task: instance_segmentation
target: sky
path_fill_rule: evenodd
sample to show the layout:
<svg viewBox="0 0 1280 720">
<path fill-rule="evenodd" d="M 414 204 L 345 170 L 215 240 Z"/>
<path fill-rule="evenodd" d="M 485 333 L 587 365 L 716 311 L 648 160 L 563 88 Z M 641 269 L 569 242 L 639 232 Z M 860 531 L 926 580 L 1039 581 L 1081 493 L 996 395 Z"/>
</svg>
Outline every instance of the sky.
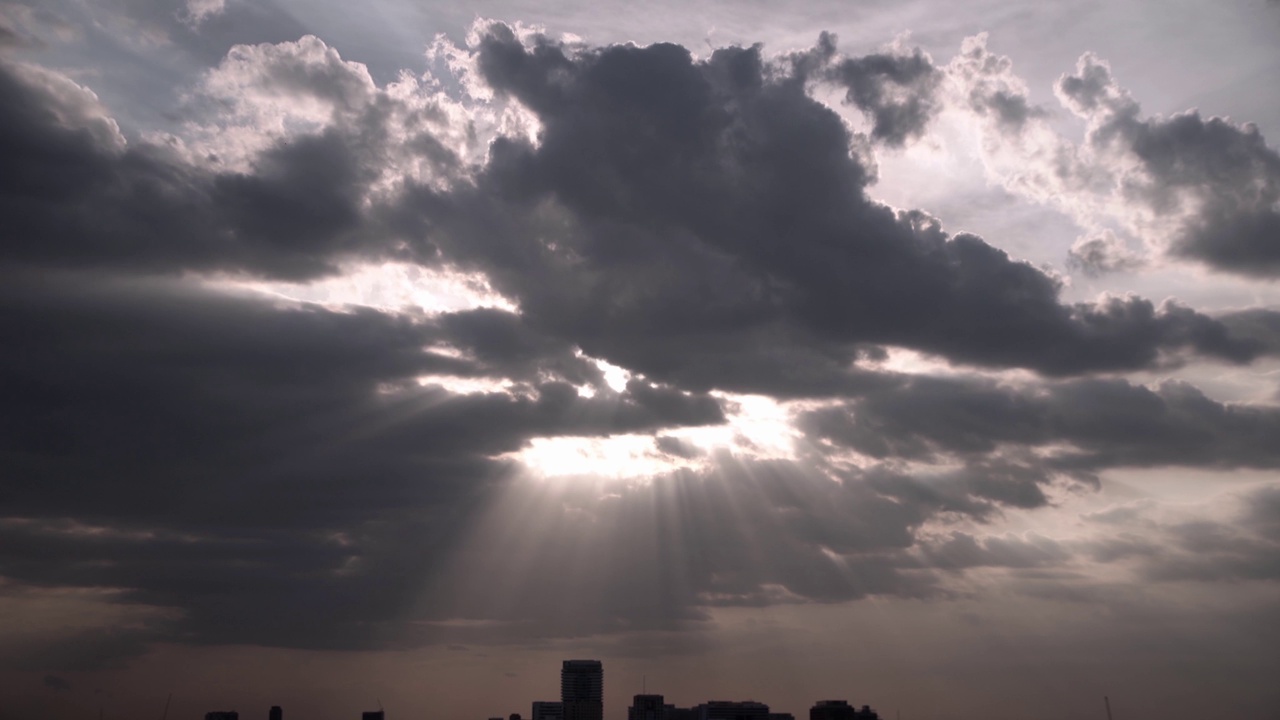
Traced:
<svg viewBox="0 0 1280 720">
<path fill-rule="evenodd" d="M 677 704 L 753 699 L 802 719 L 816 699 L 844 698 L 893 720 L 1104 718 L 1106 696 L 1116 719 L 1275 718 L 1280 700 L 1280 254 L 1280 6 L 1270 0 L 623 2 L 235 0 L 5 0 L 0 11 L 0 720 L 201 716 L 212 709 L 335 720 L 383 705 L 392 719 L 501 717 L 556 698 L 562 659 L 603 660 L 606 719 L 619 720 L 642 688 Z"/>
</svg>

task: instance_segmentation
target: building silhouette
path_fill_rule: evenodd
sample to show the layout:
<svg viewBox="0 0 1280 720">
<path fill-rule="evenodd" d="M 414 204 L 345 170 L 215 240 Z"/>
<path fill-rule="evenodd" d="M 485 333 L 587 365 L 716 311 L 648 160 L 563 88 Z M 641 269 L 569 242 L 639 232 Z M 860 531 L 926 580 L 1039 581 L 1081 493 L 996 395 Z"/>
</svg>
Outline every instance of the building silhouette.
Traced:
<svg viewBox="0 0 1280 720">
<path fill-rule="evenodd" d="M 860 709 L 843 700 L 823 700 L 818 702 L 810 709 L 809 720 L 878 720 L 879 716 L 868 706 L 864 705 Z"/>
<path fill-rule="evenodd" d="M 545 701 L 533 701 L 531 716 L 532 720 L 564 720 L 563 703 L 559 702 Z"/>
<path fill-rule="evenodd" d="M 603 720 L 603 676 L 602 663 L 597 660 L 567 660 L 563 662 L 561 674 L 561 700 L 563 707 L 563 720 Z"/>
<path fill-rule="evenodd" d="M 679 708 L 672 705 L 666 705 L 665 710 L 666 720 L 698 720 L 698 708 Z"/>
<path fill-rule="evenodd" d="M 269 711 L 269 716 L 268 720 L 283 720 L 283 712 L 281 706 L 272 706 Z"/>
<path fill-rule="evenodd" d="M 205 713 L 205 720 L 238 720 L 239 716 L 237 711 L 214 711 Z"/>
<path fill-rule="evenodd" d="M 633 696 L 633 703 L 628 709 L 627 720 L 667 720 L 667 711 L 669 706 L 665 705 L 663 695 L 641 694 Z"/>
<path fill-rule="evenodd" d="M 377 711 L 366 711 L 362 713 L 362 720 L 385 720 L 385 714 L 383 710 L 379 710 Z"/>
<path fill-rule="evenodd" d="M 753 701 L 736 702 L 732 701 L 711 701 L 698 705 L 694 709 L 697 713 L 697 720 L 769 720 L 770 712 L 768 705 Z"/>
</svg>

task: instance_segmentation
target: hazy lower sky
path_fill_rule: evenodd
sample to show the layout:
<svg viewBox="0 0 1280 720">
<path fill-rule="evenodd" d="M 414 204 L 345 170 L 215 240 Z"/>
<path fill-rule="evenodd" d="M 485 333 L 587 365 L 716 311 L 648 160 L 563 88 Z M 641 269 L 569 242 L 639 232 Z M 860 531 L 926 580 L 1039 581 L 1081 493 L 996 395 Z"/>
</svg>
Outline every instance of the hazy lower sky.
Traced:
<svg viewBox="0 0 1280 720">
<path fill-rule="evenodd" d="M 684 707 L 713 699 L 757 700 L 803 720 L 815 700 L 842 697 L 893 720 L 1104 718 L 1107 695 L 1116 720 L 1276 717 L 1280 696 L 1280 210 L 1280 6 L 1273 2 L 611 2 L 347 3 L 295 0 L 49 0 L 0 4 L 0 720 L 157 717 L 192 718 L 223 708 L 253 719 L 282 704 L 289 719 L 340 720 L 383 704 L 390 718 L 493 718 L 557 698 L 561 659 L 602 659 L 607 720 L 619 720 L 642 687 Z"/>
</svg>

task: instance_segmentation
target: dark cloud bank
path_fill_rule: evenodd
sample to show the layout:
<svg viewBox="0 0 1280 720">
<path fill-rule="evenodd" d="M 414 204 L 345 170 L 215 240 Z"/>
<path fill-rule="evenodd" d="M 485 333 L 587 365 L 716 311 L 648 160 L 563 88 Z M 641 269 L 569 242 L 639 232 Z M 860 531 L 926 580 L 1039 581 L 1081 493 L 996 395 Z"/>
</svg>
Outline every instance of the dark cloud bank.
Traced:
<svg viewBox="0 0 1280 720">
<path fill-rule="evenodd" d="M 1277 352 L 1277 316 L 1262 309 L 1214 317 L 1184 306 L 1130 296 L 1064 304 L 1058 279 L 969 234 L 948 235 L 937 218 L 872 202 L 868 147 L 901 145 L 922 134 L 934 112 L 940 70 L 922 53 L 843 57 L 829 35 L 809 52 L 769 60 L 760 48 L 725 48 L 700 61 L 679 45 L 572 47 L 541 38 L 522 44 L 507 26 L 492 25 L 474 56 L 482 83 L 531 111 L 542 125 L 537 144 L 509 136 L 494 140 L 485 166 L 470 168 L 442 142 L 418 144 L 449 185 L 406 182 L 396 193 L 373 193 L 387 151 L 385 102 L 362 105 L 317 133 L 277 141 L 243 172 L 191 160 L 166 144 L 122 136 L 89 95 L 62 76 L 11 60 L 0 63 L 0 341 L 0 575 L 26 588 L 117 587 L 119 602 L 173 610 L 145 636 L 195 642 L 350 648 L 696 626 L 709 606 L 949 595 L 946 574 L 973 567 L 1034 568 L 1072 563 L 1087 550 L 1055 543 L 922 534 L 931 521 L 984 521 L 1009 508 L 1041 508 L 1055 492 L 1093 488 L 1101 471 L 1119 467 L 1277 468 L 1277 410 L 1217 403 L 1185 383 L 1146 388 L 1106 375 L 1203 360 L 1244 364 Z M 803 415 L 800 459 L 774 461 L 700 452 L 675 436 L 659 436 L 654 451 L 702 463 L 602 499 L 589 482 L 552 489 L 519 483 L 509 454 L 536 438 L 651 433 L 723 423 L 726 409 L 711 390 L 829 401 Z M 439 314 L 325 308 L 217 289 L 196 276 L 304 280 L 335 274 L 345 262 L 391 259 L 483 273 L 521 312 L 482 309 Z M 1099 563 L 1141 556 L 1151 579 L 1276 578 L 1276 502 L 1267 488 L 1236 526 L 1172 527 L 1175 549 L 1088 550 Z M 1276 155 L 1256 136 L 1188 115 L 1156 128 L 1119 109 L 1105 134 L 1132 143 L 1169 182 L 1218 185 L 1187 144 L 1233 143 L 1265 165 Z M 1209 223 L 1178 250 L 1229 269 L 1269 272 L 1273 212 L 1242 208 L 1226 188 L 1205 209 Z M 888 346 L 923 351 L 964 367 L 1031 370 L 1039 379 L 1016 387 L 968 375 L 946 380 L 877 370 Z M 806 91 L 813 82 L 835 84 L 872 129 L 861 137 Z M 340 62 L 311 76 L 299 92 L 321 95 L 349 81 Z M 1093 108 L 1106 77 L 1064 80 L 1063 93 Z M 459 394 L 428 375 L 506 382 L 505 390 Z M 638 377 L 616 392 L 585 354 L 626 368 Z"/>
</svg>

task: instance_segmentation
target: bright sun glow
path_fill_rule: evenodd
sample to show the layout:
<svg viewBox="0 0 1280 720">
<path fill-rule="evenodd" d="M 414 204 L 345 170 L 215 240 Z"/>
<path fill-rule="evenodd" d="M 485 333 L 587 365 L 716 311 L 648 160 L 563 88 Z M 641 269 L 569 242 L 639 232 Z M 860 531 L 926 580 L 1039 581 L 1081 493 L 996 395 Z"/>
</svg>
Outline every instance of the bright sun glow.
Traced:
<svg viewBox="0 0 1280 720">
<path fill-rule="evenodd" d="M 681 466 L 656 448 L 652 437 L 645 435 L 620 435 L 606 438 L 565 437 L 561 438 L 534 438 L 528 447 L 512 455 L 535 475 L 546 478 L 584 476 L 609 479 L 626 479 L 650 477 L 672 470 Z"/>
<path fill-rule="evenodd" d="M 430 313 L 455 312 L 484 307 L 516 312 L 517 306 L 494 289 L 482 274 L 446 269 L 434 269 L 396 263 L 354 266 L 340 276 L 305 283 L 261 282 L 232 282 L 239 287 L 246 287 L 295 300 L 331 305 L 357 305 L 395 310 L 416 309 Z"/>
<path fill-rule="evenodd" d="M 678 469 L 703 466 L 712 453 L 723 451 L 754 458 L 785 459 L 795 458 L 794 446 L 799 433 L 792 425 L 792 409 L 767 397 L 717 393 L 725 408 L 727 422 L 722 425 L 702 428 L 675 428 L 652 435 L 632 434 L 601 438 L 581 437 L 536 438 L 525 448 L 508 456 L 522 464 L 535 476 L 544 478 L 591 477 L 610 479 L 645 479 Z M 676 440 L 690 452 L 676 454 L 664 451 L 658 444 L 659 436 Z"/>
</svg>

